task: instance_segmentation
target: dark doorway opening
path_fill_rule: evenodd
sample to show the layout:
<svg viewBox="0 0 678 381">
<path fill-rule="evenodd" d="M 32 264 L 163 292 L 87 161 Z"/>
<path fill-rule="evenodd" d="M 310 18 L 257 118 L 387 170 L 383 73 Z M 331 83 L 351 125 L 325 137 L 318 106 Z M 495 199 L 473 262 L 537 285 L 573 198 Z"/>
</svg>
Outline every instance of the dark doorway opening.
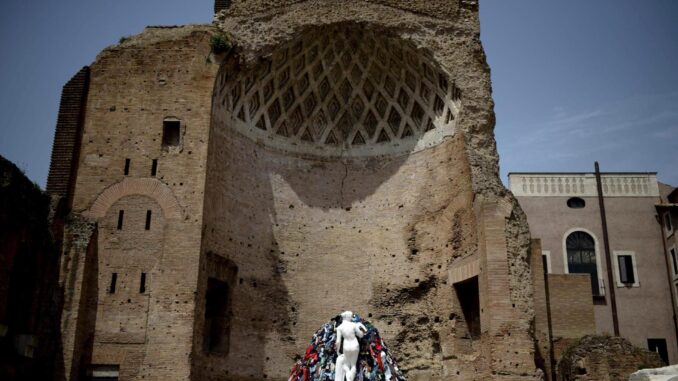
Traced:
<svg viewBox="0 0 678 381">
<path fill-rule="evenodd" d="M 455 284 L 454 286 L 468 329 L 470 336 L 474 339 L 479 338 L 481 333 L 480 306 L 478 276 L 472 278 Z"/>
<path fill-rule="evenodd" d="M 668 358 L 668 354 L 667 345 L 666 339 L 658 339 L 648 339 L 648 348 L 650 351 L 658 353 L 665 365 L 669 364 Z"/>
<path fill-rule="evenodd" d="M 203 343 L 205 352 L 224 354 L 228 354 L 230 331 L 230 303 L 229 286 L 227 283 L 214 278 L 208 278 L 206 295 L 205 316 L 205 322 L 203 335 L 204 339 Z"/>
<path fill-rule="evenodd" d="M 179 146 L 181 141 L 181 122 L 178 120 L 165 120 L 163 123 L 163 131 L 162 144 L 164 148 L 169 147 Z"/>
</svg>

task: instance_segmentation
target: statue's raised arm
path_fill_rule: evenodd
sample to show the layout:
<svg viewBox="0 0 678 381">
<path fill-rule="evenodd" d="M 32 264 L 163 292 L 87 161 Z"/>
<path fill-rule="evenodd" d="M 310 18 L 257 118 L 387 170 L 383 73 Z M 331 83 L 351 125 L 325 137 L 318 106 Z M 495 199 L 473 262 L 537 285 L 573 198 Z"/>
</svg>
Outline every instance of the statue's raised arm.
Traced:
<svg viewBox="0 0 678 381">
<path fill-rule="evenodd" d="M 357 322 L 359 323 L 354 323 L 355 325 L 355 334 L 359 339 L 363 338 L 364 334 L 367 332 L 367 328 L 361 323 Z"/>
</svg>

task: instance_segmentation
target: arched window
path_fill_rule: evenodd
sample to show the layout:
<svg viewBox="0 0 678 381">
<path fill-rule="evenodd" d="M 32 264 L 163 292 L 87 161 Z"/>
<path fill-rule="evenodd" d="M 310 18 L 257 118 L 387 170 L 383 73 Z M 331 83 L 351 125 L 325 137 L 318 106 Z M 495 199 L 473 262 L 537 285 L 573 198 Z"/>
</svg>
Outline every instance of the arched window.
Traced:
<svg viewBox="0 0 678 381">
<path fill-rule="evenodd" d="M 582 231 L 575 231 L 566 238 L 566 244 L 568 267 L 569 273 L 587 273 L 591 275 L 592 295 L 600 295 L 597 270 L 597 262 L 596 257 L 595 242 L 592 236 Z"/>
</svg>

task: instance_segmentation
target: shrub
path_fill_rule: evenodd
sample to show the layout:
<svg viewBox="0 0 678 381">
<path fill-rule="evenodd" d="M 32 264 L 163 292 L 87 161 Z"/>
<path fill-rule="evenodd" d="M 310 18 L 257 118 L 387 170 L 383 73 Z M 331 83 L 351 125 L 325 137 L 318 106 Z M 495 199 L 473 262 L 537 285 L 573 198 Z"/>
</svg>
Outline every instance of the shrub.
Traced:
<svg viewBox="0 0 678 381">
<path fill-rule="evenodd" d="M 228 38 L 223 34 L 216 34 L 211 37 L 210 43 L 212 50 L 215 54 L 218 54 L 226 52 L 230 50 L 232 46 Z"/>
</svg>

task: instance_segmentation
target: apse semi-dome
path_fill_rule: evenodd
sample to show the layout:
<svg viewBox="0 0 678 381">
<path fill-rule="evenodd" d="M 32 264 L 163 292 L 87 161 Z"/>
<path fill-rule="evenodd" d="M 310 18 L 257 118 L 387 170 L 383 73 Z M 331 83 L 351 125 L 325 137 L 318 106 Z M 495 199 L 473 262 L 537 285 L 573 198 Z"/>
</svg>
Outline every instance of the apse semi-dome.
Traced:
<svg viewBox="0 0 678 381">
<path fill-rule="evenodd" d="M 310 29 L 294 40 L 279 47 L 268 57 L 262 59 L 250 69 L 230 77 L 237 70 L 223 70 L 217 84 L 216 105 L 225 116 L 225 123 L 245 135 L 268 146 L 288 151 L 327 156 L 361 156 L 395 154 L 415 151 L 436 145 L 446 137 L 453 135 L 460 106 L 460 92 L 453 80 L 433 59 L 430 52 L 419 49 L 409 42 L 353 24 Z"/>
</svg>

